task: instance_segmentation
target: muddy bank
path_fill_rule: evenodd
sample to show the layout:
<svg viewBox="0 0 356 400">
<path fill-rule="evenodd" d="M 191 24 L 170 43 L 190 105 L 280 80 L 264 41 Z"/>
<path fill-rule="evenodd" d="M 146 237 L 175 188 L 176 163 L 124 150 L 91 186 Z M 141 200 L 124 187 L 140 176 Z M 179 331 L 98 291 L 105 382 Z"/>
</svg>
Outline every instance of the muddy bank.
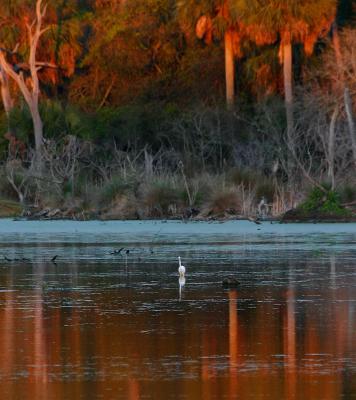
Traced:
<svg viewBox="0 0 356 400">
<path fill-rule="evenodd" d="M 356 214 L 353 210 L 345 209 L 345 213 L 328 213 L 317 211 L 306 212 L 300 209 L 296 208 L 297 209 L 292 209 L 283 214 L 279 219 L 281 223 L 294 223 L 298 222 L 305 223 L 307 222 L 312 223 L 331 223 L 352 222 L 356 222 Z"/>
<path fill-rule="evenodd" d="M 263 220 L 279 221 L 279 217 L 265 217 L 261 219 L 255 216 L 252 217 L 240 214 L 233 210 L 229 209 L 222 212 L 209 212 L 196 208 L 186 208 L 174 213 L 163 213 L 159 212 L 153 213 L 141 212 L 134 208 L 130 210 L 112 209 L 97 209 L 85 210 L 79 207 L 65 208 L 49 208 L 27 207 L 23 209 L 19 204 L 13 202 L 12 207 L 4 206 L 0 209 L 0 218 L 7 218 L 5 217 L 29 220 L 76 220 L 80 221 L 93 220 L 162 220 L 185 220 L 208 221 L 248 220 L 254 223 L 259 224 Z"/>
<path fill-rule="evenodd" d="M 16 202 L 11 201 L 7 200 L 0 200 L 0 218 L 15 217 L 16 217 L 22 214 L 22 207 Z"/>
<path fill-rule="evenodd" d="M 319 223 L 356 222 L 356 213 L 354 209 L 349 208 L 345 208 L 345 213 L 327 213 L 318 211 L 306 212 L 299 208 L 289 210 L 282 215 L 276 216 L 263 216 L 263 217 L 243 215 L 238 213 L 234 210 L 228 209 L 223 212 L 209 212 L 196 208 L 187 208 L 175 213 L 158 213 L 149 214 L 140 212 L 134 207 L 128 213 L 126 208 L 125 210 L 111 209 L 97 209 L 85 210 L 79 207 L 65 208 L 49 208 L 27 207 L 23 209 L 20 204 L 8 201 L 0 201 L 0 218 L 15 218 L 29 220 L 76 220 L 80 221 L 95 220 L 150 220 L 154 219 L 175 220 L 214 221 L 247 220 L 258 225 L 261 221 L 267 221 L 285 223 Z"/>
</svg>

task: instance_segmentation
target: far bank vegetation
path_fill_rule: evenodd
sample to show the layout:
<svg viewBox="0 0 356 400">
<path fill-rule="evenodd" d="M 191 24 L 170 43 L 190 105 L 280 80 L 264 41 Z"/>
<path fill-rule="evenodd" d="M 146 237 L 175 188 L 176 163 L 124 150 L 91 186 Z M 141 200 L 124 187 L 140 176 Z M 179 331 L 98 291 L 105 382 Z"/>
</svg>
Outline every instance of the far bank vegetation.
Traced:
<svg viewBox="0 0 356 400">
<path fill-rule="evenodd" d="M 327 0 L 317 0 L 321 10 L 327 2 L 329 12 L 309 26 L 303 13 L 294 15 L 296 25 L 289 33 L 283 30 L 283 18 L 275 24 L 273 19 L 256 26 L 255 16 L 242 8 L 238 15 L 228 4 L 196 9 L 196 2 L 187 1 L 150 0 L 146 3 L 104 2 L 96 1 L 93 6 L 79 5 L 75 2 L 37 2 L 37 8 L 24 0 L 16 8 L 0 4 L 0 80 L 3 110 L 0 114 L 0 215 L 20 215 L 43 218 L 102 218 L 106 219 L 203 218 L 277 217 L 292 209 L 326 212 L 331 217 L 353 218 L 356 205 L 356 133 L 355 122 L 356 100 L 356 30 L 347 5 Z"/>
</svg>

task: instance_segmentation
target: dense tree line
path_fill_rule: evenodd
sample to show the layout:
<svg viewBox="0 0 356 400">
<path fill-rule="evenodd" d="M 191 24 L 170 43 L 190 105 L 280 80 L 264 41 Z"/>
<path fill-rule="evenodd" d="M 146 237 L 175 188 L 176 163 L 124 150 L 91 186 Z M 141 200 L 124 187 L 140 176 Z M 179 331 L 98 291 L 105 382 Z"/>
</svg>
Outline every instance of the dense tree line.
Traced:
<svg viewBox="0 0 356 400">
<path fill-rule="evenodd" d="M 21 158 L 23 153 L 32 160 L 25 168 L 41 157 L 46 165 L 49 159 L 48 148 L 60 140 L 64 149 L 69 136 L 90 144 L 94 150 L 84 164 L 95 158 L 96 168 L 106 158 L 112 161 L 115 155 L 112 150 L 145 155 L 146 159 L 160 153 L 161 167 L 174 171 L 181 160 L 188 175 L 203 171 L 220 173 L 230 168 L 255 171 L 262 175 L 272 176 L 289 187 L 296 187 L 304 180 L 322 188 L 322 182 L 326 180 L 334 187 L 353 169 L 356 161 L 356 136 L 354 119 L 356 91 L 356 61 L 352 47 L 356 44 L 355 5 L 353 0 L 267 0 L 262 2 L 250 0 L 54 0 L 50 2 L 23 0 L 3 1 L 0 6 L 0 75 L 2 112 L 0 116 L 1 158 L 6 164 L 10 158 Z M 340 162 L 341 142 L 350 144 L 346 163 Z M 329 131 L 324 144 L 320 131 Z M 35 149 L 36 157 L 28 155 L 31 148 Z"/>
</svg>

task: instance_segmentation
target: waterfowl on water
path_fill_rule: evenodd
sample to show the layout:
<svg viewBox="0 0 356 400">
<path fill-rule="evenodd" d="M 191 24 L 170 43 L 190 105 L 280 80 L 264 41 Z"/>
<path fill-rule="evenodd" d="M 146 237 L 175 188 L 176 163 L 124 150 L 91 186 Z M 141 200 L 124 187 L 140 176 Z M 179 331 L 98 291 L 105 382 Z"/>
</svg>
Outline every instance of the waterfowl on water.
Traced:
<svg viewBox="0 0 356 400">
<path fill-rule="evenodd" d="M 180 277 L 184 277 L 185 275 L 186 270 L 185 265 L 184 267 L 181 263 L 181 259 L 179 255 L 178 259 L 179 263 L 179 267 L 178 269 L 179 275 Z"/>
<path fill-rule="evenodd" d="M 232 277 L 226 277 L 222 282 L 222 286 L 225 288 L 232 288 L 237 287 L 240 283 L 236 278 Z"/>
</svg>

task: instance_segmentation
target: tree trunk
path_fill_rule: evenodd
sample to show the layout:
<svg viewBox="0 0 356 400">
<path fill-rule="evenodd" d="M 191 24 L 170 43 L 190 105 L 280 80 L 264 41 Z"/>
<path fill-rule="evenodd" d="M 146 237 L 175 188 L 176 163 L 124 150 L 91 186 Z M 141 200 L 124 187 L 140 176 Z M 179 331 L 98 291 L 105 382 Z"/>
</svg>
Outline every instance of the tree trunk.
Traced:
<svg viewBox="0 0 356 400">
<path fill-rule="evenodd" d="M 349 132 L 350 137 L 352 146 L 353 155 L 355 166 L 356 164 L 356 136 L 355 125 L 353 116 L 352 101 L 349 89 L 345 83 L 344 94 L 344 103 L 347 117 Z"/>
<path fill-rule="evenodd" d="M 338 107 L 336 106 L 332 115 L 329 128 L 328 145 L 328 149 L 327 153 L 328 153 L 327 159 L 328 163 L 328 175 L 331 181 L 331 190 L 335 190 L 336 185 L 335 178 L 335 129 L 338 113 Z"/>
<path fill-rule="evenodd" d="M 225 32 L 224 40 L 225 44 L 225 68 L 226 90 L 226 100 L 228 109 L 232 109 L 234 104 L 234 100 L 235 88 L 234 89 L 235 81 L 235 64 L 234 60 L 233 41 L 233 36 L 231 30 Z"/>
<path fill-rule="evenodd" d="M 293 115 L 293 91 L 292 82 L 293 78 L 292 71 L 292 45 L 290 40 L 282 45 L 283 57 L 283 69 L 284 81 L 285 103 L 286 112 L 287 128 L 287 132 L 288 140 L 290 139 L 293 133 L 294 122 Z"/>
<path fill-rule="evenodd" d="M 338 68 L 338 71 L 340 75 L 341 80 L 344 82 L 344 68 L 341 50 L 339 34 L 338 33 L 338 28 L 336 22 L 334 22 L 332 26 L 332 38 L 335 55 Z"/>
<path fill-rule="evenodd" d="M 287 130 L 287 141 L 289 149 L 292 149 L 294 145 L 293 134 L 294 129 L 293 106 L 293 87 L 292 80 L 293 82 L 292 59 L 292 44 L 290 40 L 286 40 L 281 44 L 282 48 L 283 71 L 284 85 L 284 97 L 286 114 Z M 288 175 L 288 182 L 293 186 L 294 177 L 295 163 L 293 159 L 289 157 L 287 161 Z"/>
<path fill-rule="evenodd" d="M 10 88 L 8 78 L 4 70 L 1 69 L 1 66 L 0 69 L 0 74 L 1 94 L 2 100 L 5 112 L 7 112 L 6 113 L 8 117 L 13 107 L 13 103 L 10 92 Z"/>
<path fill-rule="evenodd" d="M 332 28 L 332 36 L 333 44 L 338 70 L 339 78 L 341 82 L 343 89 L 344 106 L 345 108 L 347 119 L 349 134 L 351 142 L 354 162 L 356 165 L 356 133 L 354 119 L 353 115 L 352 102 L 349 89 L 347 83 L 345 79 L 345 67 L 342 55 L 339 35 L 337 25 L 335 21 Z"/>
<path fill-rule="evenodd" d="M 30 110 L 33 122 L 35 140 L 36 158 L 41 159 L 41 153 L 43 142 L 43 125 L 41 117 L 39 113 L 38 106 L 38 104 L 33 104 L 30 108 Z"/>
</svg>

